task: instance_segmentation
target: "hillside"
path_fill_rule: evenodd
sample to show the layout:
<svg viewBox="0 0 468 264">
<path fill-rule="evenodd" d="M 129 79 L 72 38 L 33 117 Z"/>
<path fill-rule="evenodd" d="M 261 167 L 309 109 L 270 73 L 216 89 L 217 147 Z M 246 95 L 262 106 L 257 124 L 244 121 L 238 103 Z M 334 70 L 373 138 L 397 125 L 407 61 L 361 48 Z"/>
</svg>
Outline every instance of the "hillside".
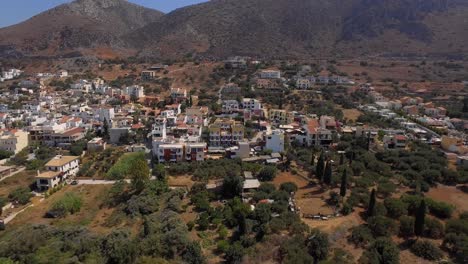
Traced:
<svg viewBox="0 0 468 264">
<path fill-rule="evenodd" d="M 9 56 L 31 55 L 54 56 L 80 52 L 84 54 L 100 55 L 107 53 L 125 56 L 138 54 L 143 57 L 175 58 L 192 54 L 221 57 L 236 55 L 246 55 L 277 58 L 387 56 L 437 56 L 460 58 L 468 54 L 468 48 L 465 44 L 468 40 L 468 0 L 253 0 L 215 0 L 179 9 L 165 15 L 160 12 L 138 6 L 123 0 L 78 0 L 70 4 L 63 5 L 38 15 L 25 22 L 0 30 L 0 57 Z"/>
<path fill-rule="evenodd" d="M 463 53 L 467 54 L 468 49 L 464 44 L 468 39 L 468 23 L 465 19 L 468 15 L 468 0 L 351 0 L 347 1 L 333 0 L 214 0 L 206 3 L 180 9 L 166 15 L 160 20 L 130 34 L 130 38 L 144 44 L 142 55 L 166 56 L 169 54 L 178 56 L 196 52 L 216 56 L 228 56 L 234 54 L 267 56 L 272 57 L 332 56 L 336 54 L 346 56 L 385 54 L 433 54 L 450 55 Z"/>
<path fill-rule="evenodd" d="M 78 0 L 68 4 L 64 4 L 35 16 L 28 20 L 19 24 L 0 29 L 0 55 L 12 55 L 29 54 L 49 56 L 59 55 L 74 51 L 97 48 L 102 49 L 106 48 L 119 49 L 128 48 L 120 37 L 159 19 L 164 13 L 136 5 L 123 0 Z"/>
</svg>

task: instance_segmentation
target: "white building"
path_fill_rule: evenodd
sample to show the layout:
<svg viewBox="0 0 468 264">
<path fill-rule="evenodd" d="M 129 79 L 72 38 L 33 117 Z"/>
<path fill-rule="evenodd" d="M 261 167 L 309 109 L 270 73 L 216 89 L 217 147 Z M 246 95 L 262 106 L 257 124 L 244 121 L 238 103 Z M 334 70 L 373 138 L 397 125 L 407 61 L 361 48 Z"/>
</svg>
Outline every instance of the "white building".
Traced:
<svg viewBox="0 0 468 264">
<path fill-rule="evenodd" d="M 87 151 L 90 152 L 94 152 L 101 151 L 106 149 L 106 143 L 103 138 L 95 137 L 97 138 L 94 138 L 87 143 Z"/>
<path fill-rule="evenodd" d="M 161 138 L 165 139 L 167 135 L 167 119 L 165 118 L 157 118 L 154 123 L 153 126 L 152 134 L 153 138 Z"/>
<path fill-rule="evenodd" d="M 16 154 L 28 146 L 28 133 L 22 130 L 9 130 L 11 131 L 6 131 L 1 134 L 0 139 L 0 149 L 5 151 L 9 151 L 14 153 Z"/>
<path fill-rule="evenodd" d="M 264 70 L 260 72 L 260 78 L 265 79 L 280 79 L 281 77 L 281 72 L 278 70 Z"/>
<path fill-rule="evenodd" d="M 23 71 L 16 69 L 11 69 L 7 71 L 3 71 L 1 75 L 2 81 L 6 80 L 10 80 L 20 76 L 23 72 Z"/>
<path fill-rule="evenodd" d="M 171 88 L 171 94 L 170 96 L 174 99 L 183 99 L 187 98 L 187 93 L 186 89 L 176 88 Z"/>
<path fill-rule="evenodd" d="M 263 109 L 261 102 L 259 100 L 251 98 L 244 98 L 241 103 L 241 107 L 244 109 L 256 110 L 260 110 Z"/>
<path fill-rule="evenodd" d="M 37 187 L 41 190 L 45 190 L 56 187 L 59 184 L 68 178 L 75 176 L 79 169 L 79 156 L 57 156 L 45 164 L 46 172 L 40 174 L 39 172 L 36 177 L 36 181 Z"/>
<path fill-rule="evenodd" d="M 104 122 L 105 119 L 108 123 L 109 124 L 115 116 L 115 113 L 114 108 L 110 107 L 104 107 L 104 106 L 102 107 L 94 108 L 93 110 L 93 114 L 99 121 Z"/>
<path fill-rule="evenodd" d="M 60 70 L 57 74 L 57 75 L 59 78 L 63 78 L 68 77 L 68 71 L 64 70 Z"/>
<path fill-rule="evenodd" d="M 157 158 L 160 163 L 169 162 L 180 162 L 184 160 L 184 144 L 182 143 L 175 143 L 173 144 L 164 144 L 158 145 L 155 152 Z"/>
<path fill-rule="evenodd" d="M 284 151 L 284 143 L 285 136 L 282 130 L 272 130 L 271 133 L 266 135 L 266 142 L 265 149 L 270 150 L 275 153 L 285 152 Z"/>
<path fill-rule="evenodd" d="M 304 90 L 312 88 L 313 83 L 312 83 L 310 79 L 304 78 L 298 78 L 296 81 L 296 88 L 299 89 Z"/>
<path fill-rule="evenodd" d="M 222 113 L 227 114 L 237 113 L 239 110 L 239 102 L 236 100 L 224 100 L 222 103 Z"/>
<path fill-rule="evenodd" d="M 89 93 L 92 89 L 92 84 L 86 80 L 79 80 L 79 81 L 73 84 L 70 85 L 71 89 L 82 91 L 84 93 Z"/>
<path fill-rule="evenodd" d="M 141 98 L 145 96 L 144 93 L 144 87 L 142 86 L 134 85 L 132 86 L 131 86 L 124 88 L 123 93 L 126 95 L 137 98 Z"/>
<path fill-rule="evenodd" d="M 187 161 L 204 161 L 205 159 L 205 152 L 207 147 L 207 143 L 187 143 L 185 147 L 186 162 Z"/>
</svg>

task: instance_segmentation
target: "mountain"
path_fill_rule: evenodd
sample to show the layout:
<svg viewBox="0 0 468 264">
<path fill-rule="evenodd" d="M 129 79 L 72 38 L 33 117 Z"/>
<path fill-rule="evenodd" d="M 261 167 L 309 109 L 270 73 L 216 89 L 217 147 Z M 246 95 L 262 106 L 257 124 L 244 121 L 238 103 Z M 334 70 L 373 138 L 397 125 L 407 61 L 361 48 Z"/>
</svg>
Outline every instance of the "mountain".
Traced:
<svg viewBox="0 0 468 264">
<path fill-rule="evenodd" d="M 179 9 L 164 16 L 159 20 L 127 35 L 128 39 L 141 50 L 140 56 L 181 56 L 192 53 L 225 57 L 231 55 L 255 55 L 272 57 L 337 56 L 380 55 L 439 55 L 446 56 L 468 54 L 468 48 L 465 44 L 468 40 L 468 0 L 288 0 L 213 0 L 206 3 Z"/>
<path fill-rule="evenodd" d="M 28 20 L 19 24 L 0 29 L 0 55 L 19 55 L 23 54 L 30 55 L 41 55 L 48 56 L 65 54 L 69 52 L 101 49 L 122 50 L 129 48 L 122 40 L 122 36 L 158 20 L 164 14 L 158 11 L 142 7 L 123 0 L 78 0 L 68 4 L 64 4 L 35 16 Z"/>
<path fill-rule="evenodd" d="M 159 12 L 134 5 L 122 0 L 79 0 L 69 4 L 65 4 L 36 16 L 25 22 L 0 30 L 0 56 L 11 55 L 32 55 L 55 56 L 78 51 L 83 54 L 112 53 L 122 56 L 137 55 L 142 57 L 175 58 L 193 54 L 204 56 L 226 57 L 233 55 L 244 55 L 279 58 L 386 56 L 434 56 L 458 58 L 468 55 L 468 0 L 215 0 L 178 9 L 165 15 Z"/>
</svg>

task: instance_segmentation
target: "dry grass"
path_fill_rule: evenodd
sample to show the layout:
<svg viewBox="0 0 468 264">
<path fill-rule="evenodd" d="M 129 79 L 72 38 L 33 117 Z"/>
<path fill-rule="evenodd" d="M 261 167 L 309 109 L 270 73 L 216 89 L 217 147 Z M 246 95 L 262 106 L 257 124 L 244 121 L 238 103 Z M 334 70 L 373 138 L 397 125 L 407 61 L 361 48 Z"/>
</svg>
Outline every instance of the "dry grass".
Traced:
<svg viewBox="0 0 468 264">
<path fill-rule="evenodd" d="M 464 211 L 468 211 L 468 195 L 462 191 L 455 186 L 451 186 L 439 185 L 435 188 L 431 188 L 427 194 L 427 196 L 433 199 L 438 201 L 442 201 L 456 206 L 456 213 L 460 213 Z"/>
<path fill-rule="evenodd" d="M 10 177 L 0 182 L 0 196 L 4 196 L 4 197 L 8 196 L 8 194 L 14 190 L 19 187 L 27 187 L 33 183 L 35 179 L 34 179 L 36 172 L 32 171 L 23 171 Z"/>
<path fill-rule="evenodd" d="M 195 182 L 192 180 L 191 176 L 186 175 L 184 176 L 169 176 L 168 179 L 168 184 L 169 186 L 178 187 L 184 187 L 190 190 L 192 186 L 193 186 Z"/>
<path fill-rule="evenodd" d="M 41 202 L 35 202 L 33 207 L 28 208 L 27 210 L 19 215 L 10 223 L 11 227 L 18 227 L 25 224 L 41 224 L 61 226 L 74 225 L 89 226 L 99 215 L 99 219 L 103 214 L 99 214 L 101 205 L 105 195 L 112 186 L 106 185 L 91 185 L 89 186 L 66 186 L 59 191 L 55 193 L 48 198 Z M 78 195 L 82 198 L 82 207 L 79 213 L 73 215 L 69 215 L 61 219 L 55 219 L 43 218 L 46 213 L 54 203 L 62 198 L 67 193 L 74 193 Z"/>
<path fill-rule="evenodd" d="M 342 111 L 345 119 L 347 119 L 353 122 L 355 122 L 362 114 L 362 112 L 356 109 L 343 109 Z"/>
</svg>

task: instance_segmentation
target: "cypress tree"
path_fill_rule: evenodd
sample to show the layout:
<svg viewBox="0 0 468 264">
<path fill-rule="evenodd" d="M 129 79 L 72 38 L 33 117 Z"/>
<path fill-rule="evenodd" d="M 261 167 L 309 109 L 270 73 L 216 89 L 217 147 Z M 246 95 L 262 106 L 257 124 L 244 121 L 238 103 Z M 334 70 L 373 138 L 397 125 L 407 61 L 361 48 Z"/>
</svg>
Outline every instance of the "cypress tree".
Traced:
<svg viewBox="0 0 468 264">
<path fill-rule="evenodd" d="M 347 173 L 346 169 L 344 169 L 341 180 L 340 192 L 340 196 L 343 197 L 345 197 L 347 189 Z"/>
<path fill-rule="evenodd" d="M 106 118 L 104 118 L 103 125 L 103 134 L 104 138 L 108 139 L 110 137 L 109 134 L 109 126 L 108 122 Z"/>
<path fill-rule="evenodd" d="M 311 161 L 310 162 L 311 166 L 314 166 L 315 164 L 315 155 L 313 152 L 311 155 Z"/>
<path fill-rule="evenodd" d="M 420 236 L 423 234 L 425 221 L 426 204 L 424 199 L 423 198 L 418 209 L 416 213 L 415 220 L 414 228 L 414 232 L 416 236 Z"/>
<path fill-rule="evenodd" d="M 370 149 L 371 134 L 372 133 L 368 132 L 367 142 L 366 143 L 366 148 L 368 152 Z"/>
<path fill-rule="evenodd" d="M 320 180 L 322 180 L 324 172 L 324 168 L 325 166 L 324 155 L 322 151 L 317 162 L 316 171 L 316 177 Z"/>
<path fill-rule="evenodd" d="M 368 217 L 371 217 L 375 215 L 375 208 L 376 198 L 375 189 L 372 189 L 368 206 L 367 211 L 366 213 Z"/>
<path fill-rule="evenodd" d="M 331 184 L 332 176 L 332 166 L 331 161 L 328 161 L 326 164 L 324 175 L 324 179 L 323 180 L 325 184 L 329 185 Z"/>
<path fill-rule="evenodd" d="M 468 97 L 465 97 L 463 100 L 463 105 L 462 112 L 464 113 L 468 113 Z"/>
</svg>

